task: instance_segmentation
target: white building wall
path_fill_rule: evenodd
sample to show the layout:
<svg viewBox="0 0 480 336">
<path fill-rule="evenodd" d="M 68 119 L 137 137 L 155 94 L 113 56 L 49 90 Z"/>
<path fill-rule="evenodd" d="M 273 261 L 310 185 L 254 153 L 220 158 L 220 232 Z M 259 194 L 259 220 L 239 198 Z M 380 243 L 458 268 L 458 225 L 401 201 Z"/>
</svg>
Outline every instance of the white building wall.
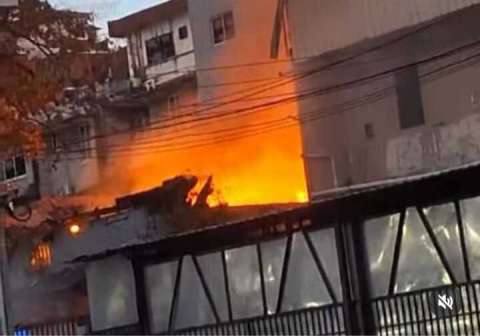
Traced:
<svg viewBox="0 0 480 336">
<path fill-rule="evenodd" d="M 128 49 L 130 67 L 132 73 L 135 66 L 140 69 L 144 69 L 144 83 L 148 88 L 152 86 L 158 85 L 178 77 L 183 73 L 194 70 L 195 66 L 194 48 L 191 28 L 188 13 L 186 12 L 167 20 L 164 20 L 144 29 L 139 32 L 132 32 L 128 39 L 129 48 Z M 146 41 L 152 38 L 169 32 L 173 32 L 176 56 L 170 60 L 160 64 L 148 65 L 146 46 Z M 188 37 L 182 40 L 179 37 L 178 29 L 183 26 L 187 26 L 188 30 Z"/>
<path fill-rule="evenodd" d="M 307 57 L 321 54 L 333 50 L 338 49 L 363 40 L 379 36 L 403 28 L 428 21 L 434 18 L 474 4 L 480 3 L 480 0 L 342 0 L 328 1 L 310 0 L 289 0 L 287 9 L 294 48 L 294 57 Z"/>
</svg>

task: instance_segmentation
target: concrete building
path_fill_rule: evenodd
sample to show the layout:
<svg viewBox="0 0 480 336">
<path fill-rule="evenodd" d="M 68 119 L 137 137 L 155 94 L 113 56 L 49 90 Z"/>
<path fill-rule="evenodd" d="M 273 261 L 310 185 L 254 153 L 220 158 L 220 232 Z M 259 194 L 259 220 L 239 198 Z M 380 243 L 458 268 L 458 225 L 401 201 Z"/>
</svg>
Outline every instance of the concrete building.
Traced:
<svg viewBox="0 0 480 336">
<path fill-rule="evenodd" d="M 300 95 L 310 90 L 316 90 L 312 97 L 299 99 L 304 157 L 310 195 L 314 197 L 326 189 L 430 171 L 462 164 L 479 159 L 478 111 L 480 98 L 478 58 L 480 31 L 476 23 L 480 9 L 476 0 L 458 1 L 329 1 L 301 0 L 297 1 L 278 1 L 286 15 L 283 19 L 288 23 L 297 74 L 311 73 L 296 81 L 297 91 Z M 273 36 L 273 48 L 280 30 L 276 29 Z"/>
</svg>

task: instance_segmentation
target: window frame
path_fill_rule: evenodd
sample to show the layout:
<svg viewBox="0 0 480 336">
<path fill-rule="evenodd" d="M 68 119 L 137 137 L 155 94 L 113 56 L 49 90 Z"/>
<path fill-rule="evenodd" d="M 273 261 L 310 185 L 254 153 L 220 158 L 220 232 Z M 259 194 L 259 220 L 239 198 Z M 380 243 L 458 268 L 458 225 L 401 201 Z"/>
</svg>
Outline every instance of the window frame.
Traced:
<svg viewBox="0 0 480 336">
<path fill-rule="evenodd" d="M 160 34 L 148 39 L 144 41 L 145 46 L 145 50 L 147 61 L 147 66 L 152 66 L 162 64 L 167 62 L 176 57 L 176 51 L 174 34 L 171 30 L 170 32 Z M 153 54 L 155 55 L 150 55 L 150 50 L 153 48 L 148 45 L 150 41 L 155 41 L 157 50 Z M 165 47 L 164 43 L 167 43 L 162 40 L 167 37 L 170 39 L 171 45 L 171 49 L 164 49 Z M 166 53 L 165 50 L 171 50 L 171 55 L 169 54 L 165 57 Z M 153 56 L 160 53 L 159 61 Z"/>
<path fill-rule="evenodd" d="M 13 157 L 0 161 L 0 171 L 1 169 L 0 178 L 0 182 L 6 182 L 14 180 L 21 178 L 26 177 L 27 173 L 27 166 L 26 162 L 25 157 L 21 155 L 16 155 L 18 156 Z M 14 172 L 14 176 L 10 177 L 7 176 L 6 163 L 7 161 L 12 163 L 12 167 Z M 22 159 L 23 163 L 23 170 L 20 174 L 17 160 L 20 160 L 18 159 Z"/>
<path fill-rule="evenodd" d="M 226 11 L 212 17 L 210 21 L 210 27 L 213 44 L 216 46 L 224 43 L 228 40 L 234 39 L 236 34 L 235 27 L 235 19 L 232 10 Z M 222 36 L 221 40 L 217 41 L 215 23 L 218 19 L 220 22 L 222 32 Z M 231 18 L 231 23 L 228 30 L 227 29 L 226 21 L 227 16 Z"/>
<path fill-rule="evenodd" d="M 179 40 L 184 40 L 188 38 L 189 36 L 189 30 L 187 25 L 183 25 L 178 28 L 178 36 Z"/>
</svg>

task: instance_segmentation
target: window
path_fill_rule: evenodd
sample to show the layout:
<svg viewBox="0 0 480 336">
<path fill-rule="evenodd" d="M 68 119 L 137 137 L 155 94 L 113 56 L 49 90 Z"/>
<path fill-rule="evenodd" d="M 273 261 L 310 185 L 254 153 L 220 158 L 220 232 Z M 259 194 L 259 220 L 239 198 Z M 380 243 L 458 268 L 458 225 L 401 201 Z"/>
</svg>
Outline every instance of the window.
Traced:
<svg viewBox="0 0 480 336">
<path fill-rule="evenodd" d="M 233 12 L 227 12 L 212 19 L 212 25 L 213 39 L 215 44 L 223 43 L 225 40 L 232 39 L 235 34 Z"/>
<path fill-rule="evenodd" d="M 188 36 L 188 28 L 187 26 L 183 26 L 178 29 L 178 31 L 179 39 L 182 40 L 187 38 Z"/>
<path fill-rule="evenodd" d="M 90 125 L 88 124 L 83 124 L 85 125 L 81 125 L 78 127 L 79 137 L 79 150 L 84 151 L 85 151 L 85 154 L 88 158 L 91 154 L 90 143 Z"/>
<path fill-rule="evenodd" d="M 148 63 L 150 65 L 162 63 L 166 62 L 170 58 L 175 56 L 175 48 L 172 33 L 168 33 L 150 39 L 146 41 L 146 48 Z"/>
<path fill-rule="evenodd" d="M 26 175 L 26 167 L 25 160 L 22 156 L 19 156 L 0 162 L 0 181 L 7 180 Z"/>
<path fill-rule="evenodd" d="M 50 244 L 46 243 L 39 243 L 32 251 L 30 260 L 30 264 L 33 269 L 33 270 L 37 271 L 45 268 L 51 264 L 51 254 L 52 256 Z"/>
<path fill-rule="evenodd" d="M 368 123 L 364 124 L 364 129 L 365 135 L 367 139 L 373 139 L 375 135 L 374 132 L 374 128 L 372 123 Z"/>
<path fill-rule="evenodd" d="M 421 125 L 425 123 L 421 92 L 420 84 L 418 76 L 418 71 L 416 66 L 412 66 L 405 69 L 395 72 L 396 87 L 399 115 L 399 120 L 401 129 L 405 129 Z"/>
<path fill-rule="evenodd" d="M 168 111 L 175 111 L 179 106 L 179 96 L 176 94 L 175 94 L 168 97 Z"/>
</svg>

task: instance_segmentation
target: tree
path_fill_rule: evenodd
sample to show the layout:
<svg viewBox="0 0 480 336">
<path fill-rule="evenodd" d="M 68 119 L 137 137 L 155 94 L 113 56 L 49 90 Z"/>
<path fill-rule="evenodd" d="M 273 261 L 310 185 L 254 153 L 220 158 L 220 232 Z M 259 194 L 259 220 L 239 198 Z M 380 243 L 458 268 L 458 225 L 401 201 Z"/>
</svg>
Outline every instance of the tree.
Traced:
<svg viewBox="0 0 480 336">
<path fill-rule="evenodd" d="M 2 75 L 0 79 L 0 153 L 11 156 L 11 152 L 20 150 L 32 153 L 37 151 L 41 148 L 42 118 L 37 117 L 45 110 L 47 104 L 56 100 L 59 94 L 65 86 L 69 85 L 70 65 L 74 56 L 92 49 L 96 44 L 96 29 L 92 23 L 93 18 L 91 14 L 55 9 L 47 1 L 37 0 L 20 0 L 18 8 L 0 9 L 0 71 Z"/>
</svg>

